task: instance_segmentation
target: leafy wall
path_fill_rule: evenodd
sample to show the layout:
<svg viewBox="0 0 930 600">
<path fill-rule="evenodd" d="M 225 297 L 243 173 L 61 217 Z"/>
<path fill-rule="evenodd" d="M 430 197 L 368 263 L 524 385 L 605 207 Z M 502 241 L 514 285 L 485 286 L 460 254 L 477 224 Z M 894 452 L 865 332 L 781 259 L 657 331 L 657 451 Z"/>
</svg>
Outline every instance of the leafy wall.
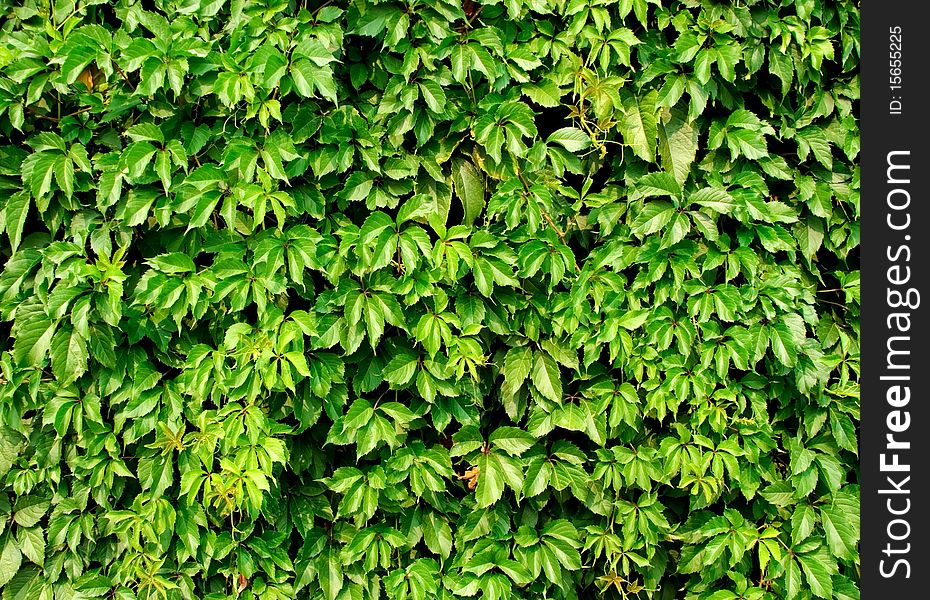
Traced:
<svg viewBox="0 0 930 600">
<path fill-rule="evenodd" d="M 606 597 L 703 600 L 857 598 L 859 328 L 858 3 L 815 1 L 480 0 L 38 1 L 0 3 L 0 322 L 11 335 L 0 338 L 0 583 L 3 600 L 92 598 L 555 599 Z"/>
</svg>

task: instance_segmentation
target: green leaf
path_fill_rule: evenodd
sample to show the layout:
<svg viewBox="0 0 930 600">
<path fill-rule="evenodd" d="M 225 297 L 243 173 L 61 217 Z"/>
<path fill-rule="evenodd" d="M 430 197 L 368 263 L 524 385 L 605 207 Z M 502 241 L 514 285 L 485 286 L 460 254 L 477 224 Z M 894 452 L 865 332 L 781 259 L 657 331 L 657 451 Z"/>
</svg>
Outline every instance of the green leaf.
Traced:
<svg viewBox="0 0 930 600">
<path fill-rule="evenodd" d="M 356 432 L 370 423 L 374 415 L 374 411 L 371 404 L 367 400 L 361 399 L 356 399 L 346 413 L 343 425 L 344 430 L 348 432 Z"/>
<path fill-rule="evenodd" d="M 389 416 L 398 424 L 405 425 L 417 418 L 417 415 L 405 406 L 397 402 L 387 402 L 379 405 L 379 411 L 380 410 Z"/>
<path fill-rule="evenodd" d="M 440 85 L 436 82 L 432 80 L 426 80 L 419 83 L 419 89 L 424 100 L 431 111 L 438 114 L 445 114 L 447 109 L 447 99 L 445 93 Z"/>
<path fill-rule="evenodd" d="M 471 226 L 478 217 L 484 210 L 486 204 L 485 199 L 485 187 L 483 179 L 473 164 L 469 161 L 459 159 L 453 162 L 452 175 L 452 181 L 456 195 L 462 203 L 464 215 L 462 224 Z"/>
<path fill-rule="evenodd" d="M 400 352 L 391 359 L 384 368 L 383 375 L 384 379 L 395 387 L 402 387 L 408 384 L 413 378 L 417 371 L 419 356 L 412 352 Z"/>
<path fill-rule="evenodd" d="M 160 145 L 164 145 L 165 141 L 164 134 L 161 128 L 152 123 L 141 123 L 131 127 L 126 130 L 125 135 L 135 142 L 144 141 L 150 141 L 158 143 Z"/>
<path fill-rule="evenodd" d="M 858 455 L 858 450 L 857 435 L 855 426 L 849 416 L 831 410 L 830 417 L 830 423 L 833 436 L 836 440 L 839 447 Z"/>
<path fill-rule="evenodd" d="M 133 178 L 138 178 L 142 177 L 147 167 L 154 157 L 157 150 L 149 141 L 138 141 L 129 144 L 121 154 L 119 162 L 120 166 L 120 170 L 126 173 Z"/>
<path fill-rule="evenodd" d="M 640 309 L 642 310 L 628 310 L 618 317 L 614 322 L 619 326 L 631 331 L 637 329 L 643 325 L 649 317 L 649 310 Z"/>
<path fill-rule="evenodd" d="M 629 146 L 637 156 L 648 162 L 653 162 L 655 158 L 658 132 L 658 125 L 656 101 L 657 94 L 654 89 L 640 98 L 628 92 L 621 91 L 623 116 L 619 126 L 625 144 Z"/>
<path fill-rule="evenodd" d="M 639 211 L 630 225 L 632 231 L 640 238 L 656 233 L 668 224 L 671 220 L 675 213 L 675 207 L 671 202 L 654 200 L 645 203 L 641 211 Z"/>
<path fill-rule="evenodd" d="M 12 536 L 8 535 L 2 553 L 0 553 L 0 587 L 5 586 L 13 577 L 18 571 L 22 563 L 22 554 Z"/>
<path fill-rule="evenodd" d="M 327 600 L 335 600 L 344 586 L 344 578 L 342 565 L 337 553 L 331 550 L 327 552 L 321 560 L 321 566 L 319 569 L 319 579 L 321 587 Z"/>
<path fill-rule="evenodd" d="M 3 220 L 10 242 L 12 251 L 15 253 L 21 241 L 27 216 L 30 208 L 30 197 L 27 192 L 23 191 L 8 196 L 3 211 Z"/>
<path fill-rule="evenodd" d="M 90 46 L 79 44 L 67 44 L 68 50 L 64 55 L 65 57 L 61 67 L 61 73 L 64 78 L 64 82 L 69 85 L 74 83 L 87 66 L 94 61 L 97 55 L 97 50 Z"/>
<path fill-rule="evenodd" d="M 497 428 L 490 436 L 489 441 L 492 445 L 497 447 L 514 456 L 521 455 L 532 447 L 535 443 L 535 438 L 528 433 L 518 428 L 506 426 Z"/>
<path fill-rule="evenodd" d="M 550 80 L 542 80 L 541 82 L 524 84 L 521 89 L 523 93 L 531 100 L 537 104 L 545 108 L 553 108 L 559 106 L 562 94 L 557 84 Z"/>
<path fill-rule="evenodd" d="M 523 491 L 524 495 L 528 497 L 536 497 L 548 488 L 552 476 L 553 468 L 551 463 L 545 457 L 539 457 L 534 459 L 528 464 Z"/>
<path fill-rule="evenodd" d="M 792 558 L 787 561 L 786 568 L 786 578 L 787 596 L 788 600 L 792 600 L 793 598 L 797 597 L 800 592 L 802 585 L 802 579 L 801 570 L 796 560 Z"/>
<path fill-rule="evenodd" d="M 46 545 L 43 533 L 42 528 L 38 527 L 20 528 L 17 532 L 17 539 L 19 548 L 24 556 L 37 565 L 44 566 Z"/>
<path fill-rule="evenodd" d="M 813 531 L 815 523 L 815 514 L 812 508 L 806 504 L 800 504 L 795 510 L 792 516 L 791 521 L 792 541 L 796 544 L 803 542 Z"/>
<path fill-rule="evenodd" d="M 770 334 L 769 339 L 772 350 L 776 358 L 783 364 L 788 367 L 793 367 L 797 361 L 797 347 L 794 334 L 785 322 L 778 322 L 769 328 Z"/>
<path fill-rule="evenodd" d="M 743 156 L 748 159 L 753 160 L 762 158 L 768 156 L 767 145 L 764 137 L 762 133 L 748 129 L 737 128 L 727 132 L 726 137 L 731 156 L 734 160 L 738 156 Z"/>
<path fill-rule="evenodd" d="M 432 511 L 428 511 L 424 516 L 423 521 L 423 531 L 424 541 L 430 550 L 445 559 L 449 557 L 453 548 L 453 537 L 451 529 L 447 521 Z"/>
<path fill-rule="evenodd" d="M 310 60 L 319 67 L 323 67 L 333 62 L 337 61 L 333 53 L 328 50 L 319 39 L 309 38 L 298 43 L 293 51 L 294 55 Z"/>
<path fill-rule="evenodd" d="M 795 490 L 788 482 L 780 481 L 770 485 L 760 492 L 761 496 L 777 507 L 782 508 L 786 507 L 794 503 L 795 499 Z"/>
<path fill-rule="evenodd" d="M 37 496 L 24 496 L 17 499 L 13 509 L 13 519 L 19 527 L 29 528 L 33 527 L 38 523 L 48 510 L 50 504 L 48 500 Z"/>
<path fill-rule="evenodd" d="M 780 226 L 773 226 L 757 225 L 755 229 L 760 241 L 765 249 L 770 252 L 787 251 L 792 251 L 796 249 L 797 242 L 785 229 Z"/>
<path fill-rule="evenodd" d="M 769 72 L 776 76 L 781 82 L 781 96 L 786 95 L 792 83 L 794 75 L 794 67 L 791 54 L 780 50 L 773 46 L 768 47 L 768 58 Z"/>
<path fill-rule="evenodd" d="M 57 324 L 41 316 L 23 322 L 22 327 L 18 328 L 14 343 L 13 356 L 15 361 L 20 364 L 26 364 L 32 366 L 38 366 L 45 357 L 51 346 L 52 339 L 56 329 Z"/>
<path fill-rule="evenodd" d="M 562 386 L 561 375 L 558 366 L 551 356 L 543 352 L 536 352 L 531 377 L 534 386 L 545 398 L 558 403 L 562 401 Z"/>
<path fill-rule="evenodd" d="M 505 387 L 511 394 L 516 392 L 526 379 L 531 371 L 533 360 L 533 355 L 531 350 L 526 347 L 516 347 L 508 350 L 504 360 L 503 371 L 505 382 Z"/>
<path fill-rule="evenodd" d="M 82 335 L 76 330 L 63 329 L 58 331 L 52 341 L 51 350 L 51 356 L 52 370 L 61 385 L 68 385 L 86 372 L 88 360 L 88 354 L 86 342 Z"/>
<path fill-rule="evenodd" d="M 648 174 L 638 180 L 636 185 L 635 196 L 640 197 L 669 196 L 676 200 L 681 194 L 681 187 L 671 174 L 664 172 L 657 172 Z"/>
<path fill-rule="evenodd" d="M 828 599 L 833 597 L 833 588 L 832 579 L 837 570 L 836 562 L 823 545 L 817 551 L 810 553 L 798 554 L 797 558 L 804 573 L 808 585 L 815 596 Z"/>
<path fill-rule="evenodd" d="M 306 98 L 312 98 L 314 94 L 315 70 L 313 65 L 309 60 L 300 58 L 292 62 L 290 68 L 290 73 L 299 94 Z"/>
<path fill-rule="evenodd" d="M 494 453 L 479 455 L 476 465 L 479 470 L 478 480 L 475 493 L 478 507 L 483 508 L 490 507 L 502 498 L 504 487 L 504 477 L 498 456 Z"/>
<path fill-rule="evenodd" d="M 146 221 L 152 206 L 158 197 L 157 193 L 151 190 L 141 190 L 131 189 L 128 194 L 124 202 L 119 205 L 116 215 L 118 219 L 122 220 L 126 226 L 132 227 L 140 225 Z"/>
<path fill-rule="evenodd" d="M 849 522 L 850 517 L 856 516 L 845 513 L 843 506 L 827 505 L 820 508 L 821 521 L 826 535 L 826 541 L 831 553 L 841 559 L 854 560 L 858 555 L 858 545 L 859 539 L 858 528 Z"/>
<path fill-rule="evenodd" d="M 547 143 L 557 143 L 570 152 L 577 152 L 587 149 L 591 144 L 591 140 L 590 136 L 579 129 L 574 127 L 564 127 L 553 132 L 547 139 Z"/>
<path fill-rule="evenodd" d="M 380 211 L 375 211 L 368 216 L 359 231 L 359 240 L 362 245 L 370 245 L 386 230 L 393 229 L 395 225 L 390 216 Z"/>
<path fill-rule="evenodd" d="M 661 157 L 661 163 L 666 172 L 671 173 L 681 187 L 687 179 L 698 150 L 698 130 L 688 123 L 685 113 L 674 110 L 667 113 L 666 117 L 658 123 L 658 150 Z"/>
<path fill-rule="evenodd" d="M 798 240 L 798 246 L 804 256 L 809 260 L 813 258 L 822 246 L 824 238 L 824 229 L 822 221 L 819 218 L 809 215 L 805 220 L 795 226 L 794 230 L 796 239 Z"/>
<path fill-rule="evenodd" d="M 0 427 L 0 477 L 5 477 L 14 463 L 20 455 L 20 450 L 23 444 L 19 439 L 18 435 L 4 427 Z"/>
<path fill-rule="evenodd" d="M 706 187 L 692 193 L 689 197 L 689 201 L 698 205 L 709 208 L 714 211 L 721 214 L 730 214 L 737 206 L 735 199 L 726 191 L 718 188 Z"/>
<path fill-rule="evenodd" d="M 343 190 L 343 195 L 347 201 L 357 201 L 367 199 L 373 185 L 373 178 L 366 173 L 359 171 L 352 174 L 345 183 Z"/>
<path fill-rule="evenodd" d="M 50 152 L 40 152 L 30 155 L 22 162 L 22 180 L 29 188 L 34 198 L 40 198 L 48 194 L 51 190 L 51 186 L 55 172 L 55 168 L 61 156 Z"/>
</svg>

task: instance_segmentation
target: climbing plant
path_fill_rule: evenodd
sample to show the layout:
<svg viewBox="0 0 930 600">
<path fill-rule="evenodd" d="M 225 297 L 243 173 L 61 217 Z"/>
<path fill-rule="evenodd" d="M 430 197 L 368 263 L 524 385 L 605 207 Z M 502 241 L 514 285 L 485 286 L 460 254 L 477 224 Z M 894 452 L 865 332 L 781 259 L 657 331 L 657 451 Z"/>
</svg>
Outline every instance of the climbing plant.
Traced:
<svg viewBox="0 0 930 600">
<path fill-rule="evenodd" d="M 0 20 L 0 330 L 0 488 L 0 584 L 3 600 L 294 598 L 334 600 L 531 599 L 858 600 L 859 244 L 859 3 L 810 0 L 153 0 L 1 0 Z"/>
</svg>

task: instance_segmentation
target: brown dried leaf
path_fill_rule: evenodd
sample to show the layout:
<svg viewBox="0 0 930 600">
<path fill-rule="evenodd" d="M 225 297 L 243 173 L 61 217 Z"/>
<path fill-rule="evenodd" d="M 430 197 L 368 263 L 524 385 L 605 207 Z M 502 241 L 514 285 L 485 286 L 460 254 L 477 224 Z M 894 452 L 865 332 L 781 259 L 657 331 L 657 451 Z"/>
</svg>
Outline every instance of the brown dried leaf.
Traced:
<svg viewBox="0 0 930 600">
<path fill-rule="evenodd" d="M 102 82 L 103 78 L 103 73 L 97 68 L 95 63 L 91 63 L 81 72 L 77 78 L 77 81 L 83 84 L 88 91 L 93 91 L 95 86 Z"/>
<path fill-rule="evenodd" d="M 473 490 L 476 488 L 480 471 L 479 467 L 473 467 L 465 471 L 464 474 L 456 476 L 458 480 L 463 480 L 467 481 L 467 486 L 469 490 Z"/>
</svg>

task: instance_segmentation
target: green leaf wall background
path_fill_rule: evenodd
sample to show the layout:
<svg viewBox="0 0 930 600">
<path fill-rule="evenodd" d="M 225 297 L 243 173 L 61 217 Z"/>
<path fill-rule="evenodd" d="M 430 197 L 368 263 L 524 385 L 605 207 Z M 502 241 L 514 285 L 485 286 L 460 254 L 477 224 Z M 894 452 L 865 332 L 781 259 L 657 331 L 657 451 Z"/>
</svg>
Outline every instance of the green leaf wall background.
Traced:
<svg viewBox="0 0 930 600">
<path fill-rule="evenodd" d="M 0 584 L 3 600 L 209 598 L 364 600 L 645 598 L 694 600 L 858 599 L 859 243 L 858 2 L 807 0 L 406 0 L 117 0 L 0 2 L 0 323 L 0 520 Z"/>
</svg>

